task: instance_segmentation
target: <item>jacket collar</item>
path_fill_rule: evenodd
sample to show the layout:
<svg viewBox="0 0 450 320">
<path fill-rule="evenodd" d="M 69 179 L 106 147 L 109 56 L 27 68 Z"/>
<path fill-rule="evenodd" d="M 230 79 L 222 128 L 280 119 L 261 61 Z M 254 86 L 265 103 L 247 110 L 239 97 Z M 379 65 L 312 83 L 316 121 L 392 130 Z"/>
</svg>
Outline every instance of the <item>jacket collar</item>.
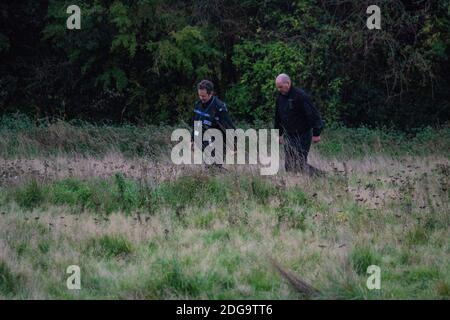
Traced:
<svg viewBox="0 0 450 320">
<path fill-rule="evenodd" d="M 295 89 L 293 85 L 291 84 L 290 90 L 289 91 L 287 95 L 289 97 L 291 97 Z"/>
<path fill-rule="evenodd" d="M 206 108 L 211 105 L 215 98 L 214 94 L 206 103 L 202 103 L 200 100 L 200 102 L 203 108 Z"/>
<path fill-rule="evenodd" d="M 279 93 L 280 96 L 288 98 L 292 97 L 292 95 L 294 90 L 294 86 L 292 84 L 288 92 L 286 92 L 288 93 L 284 95 L 284 94 Z"/>
</svg>

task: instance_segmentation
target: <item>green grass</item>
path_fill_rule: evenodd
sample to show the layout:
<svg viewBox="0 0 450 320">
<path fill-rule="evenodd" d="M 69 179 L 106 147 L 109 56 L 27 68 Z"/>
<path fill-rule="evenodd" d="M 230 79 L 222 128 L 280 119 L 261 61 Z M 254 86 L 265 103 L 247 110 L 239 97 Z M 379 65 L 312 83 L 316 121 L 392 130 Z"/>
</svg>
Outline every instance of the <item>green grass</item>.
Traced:
<svg viewBox="0 0 450 320">
<path fill-rule="evenodd" d="M 199 168 L 184 171 L 162 161 L 150 162 L 148 172 L 143 176 L 129 174 L 132 166 L 157 160 L 156 151 L 152 151 L 155 158 L 149 159 L 144 149 L 139 153 L 137 146 L 148 138 L 150 147 L 164 145 L 154 128 L 123 127 L 115 128 L 70 123 L 41 124 L 3 120 L 1 127 L 0 153 L 5 159 L 19 157 L 17 161 L 4 162 L 3 175 L 15 169 L 16 178 L 0 180 L 0 298 L 25 299 L 301 299 L 450 299 L 449 182 L 448 129 L 417 131 L 414 136 L 395 136 L 390 132 L 362 129 L 333 128 L 328 131 L 322 144 L 317 146 L 319 160 L 329 168 L 349 166 L 348 173 L 331 172 L 327 177 L 313 179 L 281 173 L 275 177 L 262 177 L 249 171 L 212 174 Z M 33 167 L 16 170 L 22 157 L 43 157 L 47 162 L 56 161 L 50 154 L 64 156 L 57 161 L 70 161 L 75 173 L 71 175 L 31 174 Z M 315 287 L 320 292 L 312 297 L 305 296 L 275 269 L 270 258 L 274 259 L 284 268 Z M 80 265 L 83 290 L 71 291 L 66 288 L 66 268 L 71 265 Z M 381 290 L 370 291 L 366 286 L 367 268 L 372 265 L 381 267 Z M 76 153 L 98 157 L 99 174 L 81 174 L 81 169 L 94 164 L 94 160 L 87 157 L 84 167 L 71 158 Z M 101 158 L 110 151 L 125 157 L 127 166 L 102 171 L 103 166 L 117 158 Z M 391 144 L 398 139 L 406 145 Z M 53 144 L 44 144 L 46 135 Z"/>
<path fill-rule="evenodd" d="M 167 181 L 145 188 L 141 188 L 138 181 L 124 178 L 122 174 L 117 174 L 109 180 L 95 179 L 84 181 L 74 178 L 68 178 L 48 184 L 40 184 L 34 179 L 15 188 L 8 189 L 6 199 L 15 201 L 23 209 L 31 210 L 40 205 L 65 205 L 78 210 L 89 209 L 99 213 L 110 214 L 117 211 L 129 212 L 138 209 L 146 209 L 150 206 L 154 210 L 163 207 L 169 207 L 176 210 L 181 211 L 188 207 L 200 207 L 215 205 L 224 205 L 237 199 L 244 201 L 249 200 L 264 204 L 274 197 L 282 198 L 287 204 L 297 204 L 306 202 L 306 196 L 300 189 L 294 189 L 285 194 L 279 193 L 277 188 L 259 177 L 254 177 L 250 179 L 229 177 L 223 179 L 216 179 L 203 175 L 185 176 L 175 181 Z"/>
<path fill-rule="evenodd" d="M 396 158 L 402 156 L 425 156 L 429 154 L 442 154 L 449 157 L 450 144 L 450 130 L 447 126 L 437 130 L 430 127 L 412 130 L 408 133 L 385 129 L 353 128 L 337 127 L 324 131 L 324 140 L 316 146 L 320 154 L 326 157 L 336 157 L 340 159 L 358 159 L 370 155 L 382 154 L 383 155 Z"/>
<path fill-rule="evenodd" d="M 6 297 L 14 297 L 19 291 L 23 281 L 22 277 L 14 272 L 5 262 L 0 260 L 0 296 L 2 295 Z"/>
<path fill-rule="evenodd" d="M 101 156 L 113 152 L 119 152 L 129 158 L 140 156 L 160 156 L 168 143 L 170 143 L 170 135 L 171 129 L 167 127 L 143 126 L 126 125 L 122 126 L 98 125 L 80 121 L 65 122 L 61 120 L 57 120 L 51 123 L 45 120 L 34 121 L 24 115 L 4 116 L 0 118 L 0 157 L 11 158 L 46 156 L 52 156 L 64 154 Z"/>
<path fill-rule="evenodd" d="M 122 236 L 117 236 L 105 235 L 98 238 L 89 239 L 86 248 L 87 252 L 92 252 L 93 255 L 107 258 L 114 257 L 125 257 L 129 255 L 133 252 L 133 247 L 132 243 Z"/>
<path fill-rule="evenodd" d="M 91 124 L 87 122 L 79 121 L 65 122 L 61 120 L 50 122 L 46 120 L 40 120 L 34 121 L 24 115 L 4 116 L 0 119 L 0 156 L 4 158 L 37 157 L 44 157 L 60 155 L 79 155 L 100 157 L 112 152 L 121 153 L 125 158 L 144 157 L 159 158 L 164 155 L 168 155 L 167 147 L 170 143 L 170 134 L 175 128 L 164 126 L 159 127 L 148 125 L 137 126 L 133 125 L 116 126 Z M 431 153 L 449 156 L 450 144 L 450 129 L 448 126 L 436 129 L 431 127 L 412 129 L 408 133 L 385 129 L 330 127 L 325 129 L 323 133 L 323 141 L 316 146 L 320 155 L 327 158 L 334 157 L 341 159 L 356 159 L 375 154 L 397 157 L 409 155 L 416 156 L 424 156 Z M 269 124 L 263 128 L 270 128 Z"/>
<path fill-rule="evenodd" d="M 351 263 L 354 270 L 357 274 L 361 275 L 366 274 L 369 266 L 376 265 L 380 266 L 381 260 L 377 253 L 369 247 L 355 247 L 351 253 L 350 258 Z"/>
<path fill-rule="evenodd" d="M 368 299 L 389 298 L 448 298 L 448 231 L 444 228 L 428 228 L 420 224 L 411 224 L 416 218 L 407 216 L 409 228 L 401 232 L 393 232 L 390 228 L 403 227 L 403 220 L 393 220 L 389 217 L 402 208 L 402 204 L 393 202 L 382 211 L 371 211 L 349 197 L 337 198 L 332 207 L 319 194 L 325 190 L 327 194 L 339 194 L 340 184 L 330 185 L 326 179 L 318 179 L 304 189 L 299 185 L 285 186 L 272 179 L 263 179 L 257 176 L 208 176 L 196 174 L 171 181 L 162 182 L 149 188 L 138 188 L 138 182 L 115 175 L 108 180 L 96 179 L 84 181 L 73 178 L 42 184 L 33 181 L 9 190 L 0 207 L 7 211 L 0 221 L 1 235 L 8 247 L 9 256 L 30 270 L 28 277 L 39 277 L 46 285 L 27 289 L 42 297 L 67 299 L 90 298 L 136 298 L 141 299 L 190 298 L 194 299 L 303 298 L 271 266 L 266 255 L 274 256 L 285 266 L 313 284 L 321 292 L 316 298 Z M 27 297 L 23 290 L 24 280 L 3 263 L 2 295 L 12 297 Z M 73 264 L 81 264 L 85 273 L 82 293 L 71 293 L 64 290 L 65 268 Z M 383 291 L 372 292 L 366 288 L 367 268 L 372 265 L 381 266 Z M 123 206 L 125 197 L 141 200 L 141 192 L 148 192 L 155 210 L 146 213 L 144 204 L 134 200 Z M 439 225 L 445 225 L 446 216 L 435 212 L 433 219 Z M 42 196 L 31 207 L 24 199 L 34 199 L 33 191 Z M 106 220 L 102 208 L 113 208 Z M 93 206 L 95 194 L 108 195 L 99 197 Z M 339 251 L 347 253 L 341 261 Z"/>
<path fill-rule="evenodd" d="M 15 194 L 14 197 L 18 204 L 23 208 L 32 209 L 40 205 L 44 201 L 45 195 L 45 188 L 39 185 L 39 183 L 34 179 L 25 185 L 15 190 Z"/>
</svg>

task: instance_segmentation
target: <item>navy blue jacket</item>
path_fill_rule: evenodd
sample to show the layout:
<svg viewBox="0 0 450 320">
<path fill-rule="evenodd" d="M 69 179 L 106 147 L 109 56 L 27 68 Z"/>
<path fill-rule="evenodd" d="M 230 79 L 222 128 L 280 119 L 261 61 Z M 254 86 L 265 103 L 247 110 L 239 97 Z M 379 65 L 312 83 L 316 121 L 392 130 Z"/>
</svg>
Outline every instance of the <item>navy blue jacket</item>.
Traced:
<svg viewBox="0 0 450 320">
<path fill-rule="evenodd" d="M 234 125 L 229 116 L 228 109 L 225 103 L 219 99 L 215 95 L 208 102 L 204 104 L 200 101 L 196 102 L 194 110 L 194 116 L 193 121 L 202 121 L 202 129 L 203 133 L 209 129 L 216 129 L 220 130 L 225 135 L 227 129 L 236 129 Z M 192 138 L 194 137 L 194 133 L 192 133 Z"/>
</svg>

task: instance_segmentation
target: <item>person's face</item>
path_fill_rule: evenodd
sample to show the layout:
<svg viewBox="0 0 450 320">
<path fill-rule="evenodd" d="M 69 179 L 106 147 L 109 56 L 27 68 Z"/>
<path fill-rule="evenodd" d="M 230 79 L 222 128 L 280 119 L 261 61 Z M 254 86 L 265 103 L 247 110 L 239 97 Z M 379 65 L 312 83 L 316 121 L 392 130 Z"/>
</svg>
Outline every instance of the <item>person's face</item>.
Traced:
<svg viewBox="0 0 450 320">
<path fill-rule="evenodd" d="M 291 82 L 289 81 L 276 81 L 276 85 L 277 89 L 281 94 L 286 95 L 289 91 L 291 86 Z"/>
<path fill-rule="evenodd" d="M 212 95 L 212 93 L 208 93 L 206 89 L 200 89 L 202 90 L 198 90 L 198 94 L 199 98 L 203 104 L 207 102 L 211 99 Z"/>
</svg>

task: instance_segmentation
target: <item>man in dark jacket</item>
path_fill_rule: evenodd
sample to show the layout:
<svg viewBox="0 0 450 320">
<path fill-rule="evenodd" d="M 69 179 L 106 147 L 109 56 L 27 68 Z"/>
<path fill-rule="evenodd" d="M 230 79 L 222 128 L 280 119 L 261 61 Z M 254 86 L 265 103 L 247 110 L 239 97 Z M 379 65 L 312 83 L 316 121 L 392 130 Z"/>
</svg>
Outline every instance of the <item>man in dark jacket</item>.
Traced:
<svg viewBox="0 0 450 320">
<path fill-rule="evenodd" d="M 317 144 L 321 140 L 320 136 L 324 125 L 322 118 L 309 97 L 303 90 L 294 87 L 289 76 L 285 74 L 281 74 L 276 79 L 276 86 L 279 92 L 276 102 L 276 111 L 274 127 L 280 130 L 280 143 L 284 143 L 285 153 L 285 167 L 287 172 L 293 172 L 306 170 L 310 173 L 318 173 L 317 169 L 312 167 L 307 164 L 307 160 L 312 141 Z"/>
<path fill-rule="evenodd" d="M 236 129 L 230 118 L 226 104 L 213 95 L 214 91 L 214 86 L 212 82 L 207 80 L 202 80 L 197 86 L 199 99 L 195 104 L 193 121 L 198 123 L 201 127 L 194 127 L 192 134 L 192 141 L 194 141 L 194 136 L 204 133 L 209 129 L 217 129 L 222 132 L 223 139 L 224 143 L 226 140 L 226 129 Z M 203 151 L 212 141 L 203 141 L 201 147 Z M 224 148 L 222 156 L 225 154 L 225 142 L 224 144 Z"/>
</svg>

